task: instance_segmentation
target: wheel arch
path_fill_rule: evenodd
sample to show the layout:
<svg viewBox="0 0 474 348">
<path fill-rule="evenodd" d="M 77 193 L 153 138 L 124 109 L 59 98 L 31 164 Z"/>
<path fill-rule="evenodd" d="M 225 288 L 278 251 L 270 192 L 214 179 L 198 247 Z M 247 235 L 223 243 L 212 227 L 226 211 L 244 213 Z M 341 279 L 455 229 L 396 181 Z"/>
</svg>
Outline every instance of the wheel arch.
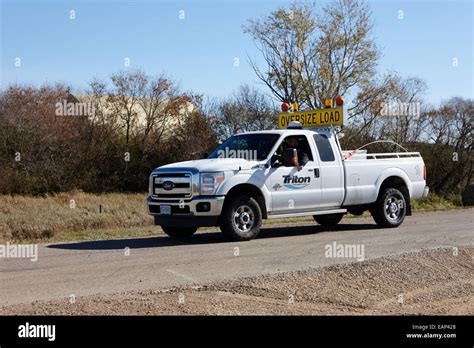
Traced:
<svg viewBox="0 0 474 348">
<path fill-rule="evenodd" d="M 243 183 L 235 186 L 229 190 L 225 197 L 224 206 L 230 202 L 234 197 L 241 195 L 248 195 L 252 197 L 256 200 L 259 205 L 262 214 L 262 218 L 264 219 L 268 218 L 265 197 L 262 191 L 256 186 L 252 184 L 247 183 Z"/>
<path fill-rule="evenodd" d="M 405 173 L 403 173 L 401 170 L 400 173 L 395 173 L 392 175 L 387 176 L 379 183 L 377 193 L 377 199 L 386 188 L 394 188 L 399 190 L 404 196 L 407 208 L 406 215 L 409 216 L 411 215 L 411 207 L 410 196 L 411 188 L 409 184 L 409 180 Z M 403 174 L 405 175 L 399 175 Z"/>
</svg>

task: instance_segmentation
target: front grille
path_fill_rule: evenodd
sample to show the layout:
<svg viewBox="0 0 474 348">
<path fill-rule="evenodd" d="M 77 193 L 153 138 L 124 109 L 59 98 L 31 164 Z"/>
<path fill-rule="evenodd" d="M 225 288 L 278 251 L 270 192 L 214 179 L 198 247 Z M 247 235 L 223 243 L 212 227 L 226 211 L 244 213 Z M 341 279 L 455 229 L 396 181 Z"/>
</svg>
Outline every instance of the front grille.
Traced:
<svg viewBox="0 0 474 348">
<path fill-rule="evenodd" d="M 192 173 L 158 173 L 152 176 L 153 183 L 152 186 L 153 191 L 152 195 L 154 198 L 166 200 L 173 200 L 188 199 L 192 197 Z M 167 183 L 169 188 L 169 183 L 171 183 L 172 188 L 167 190 L 164 187 L 163 183 Z"/>
</svg>

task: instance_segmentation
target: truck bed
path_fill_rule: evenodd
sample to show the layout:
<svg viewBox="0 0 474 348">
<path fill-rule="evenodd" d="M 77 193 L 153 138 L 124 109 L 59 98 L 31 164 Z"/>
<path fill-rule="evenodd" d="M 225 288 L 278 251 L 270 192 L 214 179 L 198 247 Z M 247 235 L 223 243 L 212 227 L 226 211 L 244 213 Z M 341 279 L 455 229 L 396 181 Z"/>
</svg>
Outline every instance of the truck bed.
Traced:
<svg viewBox="0 0 474 348">
<path fill-rule="evenodd" d="M 408 188 L 411 198 L 422 198 L 425 186 L 424 175 L 424 162 L 419 152 L 381 153 L 375 153 L 369 154 L 365 152 L 361 152 L 343 151 L 344 159 L 346 194 L 344 202 L 344 206 L 359 204 L 365 204 L 375 202 L 377 198 L 378 189 L 384 180 L 391 176 L 398 176 L 403 178 Z"/>
</svg>

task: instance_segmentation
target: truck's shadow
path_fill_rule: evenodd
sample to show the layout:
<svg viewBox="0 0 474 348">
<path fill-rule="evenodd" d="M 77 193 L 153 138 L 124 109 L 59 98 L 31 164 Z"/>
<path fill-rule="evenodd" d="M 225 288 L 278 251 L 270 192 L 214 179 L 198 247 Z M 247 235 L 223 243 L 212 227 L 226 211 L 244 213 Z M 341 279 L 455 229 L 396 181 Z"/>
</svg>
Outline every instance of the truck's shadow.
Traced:
<svg viewBox="0 0 474 348">
<path fill-rule="evenodd" d="M 183 245 L 193 245 L 219 243 L 227 243 L 220 232 L 203 232 L 195 234 L 192 238 L 183 240 L 175 240 L 163 235 L 155 237 L 148 237 L 108 240 L 90 241 L 56 244 L 52 244 L 48 246 L 49 248 L 73 250 L 111 250 L 128 248 L 133 249 L 160 247 L 165 247 Z M 341 224 L 331 229 L 324 229 L 317 225 L 312 225 L 284 227 L 266 227 L 262 229 L 257 239 L 276 238 L 280 237 L 299 236 L 324 232 L 351 231 L 374 229 L 378 227 L 374 224 Z"/>
</svg>

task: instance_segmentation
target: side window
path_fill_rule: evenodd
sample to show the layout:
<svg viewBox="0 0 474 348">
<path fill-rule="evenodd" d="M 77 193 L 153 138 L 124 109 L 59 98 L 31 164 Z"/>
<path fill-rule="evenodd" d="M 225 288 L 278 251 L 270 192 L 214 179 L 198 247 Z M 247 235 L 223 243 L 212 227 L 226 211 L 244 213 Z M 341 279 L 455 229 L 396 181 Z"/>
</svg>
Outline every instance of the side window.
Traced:
<svg viewBox="0 0 474 348">
<path fill-rule="evenodd" d="M 326 135 L 320 134 L 314 134 L 314 139 L 322 162 L 330 162 L 335 160 L 335 158 L 334 153 L 329 140 Z"/>
<path fill-rule="evenodd" d="M 312 152 L 307 139 L 305 135 L 290 135 L 292 136 L 287 136 L 282 142 L 278 150 L 277 149 L 277 153 L 282 154 L 284 148 L 295 148 L 297 149 L 299 153 L 305 153 L 310 161 L 313 161 L 313 157 Z"/>
<path fill-rule="evenodd" d="M 313 157 L 312 153 L 311 148 L 307 139 L 304 135 L 299 138 L 300 143 L 300 147 L 301 151 L 307 154 L 309 160 L 312 161 L 313 161 Z"/>
</svg>

